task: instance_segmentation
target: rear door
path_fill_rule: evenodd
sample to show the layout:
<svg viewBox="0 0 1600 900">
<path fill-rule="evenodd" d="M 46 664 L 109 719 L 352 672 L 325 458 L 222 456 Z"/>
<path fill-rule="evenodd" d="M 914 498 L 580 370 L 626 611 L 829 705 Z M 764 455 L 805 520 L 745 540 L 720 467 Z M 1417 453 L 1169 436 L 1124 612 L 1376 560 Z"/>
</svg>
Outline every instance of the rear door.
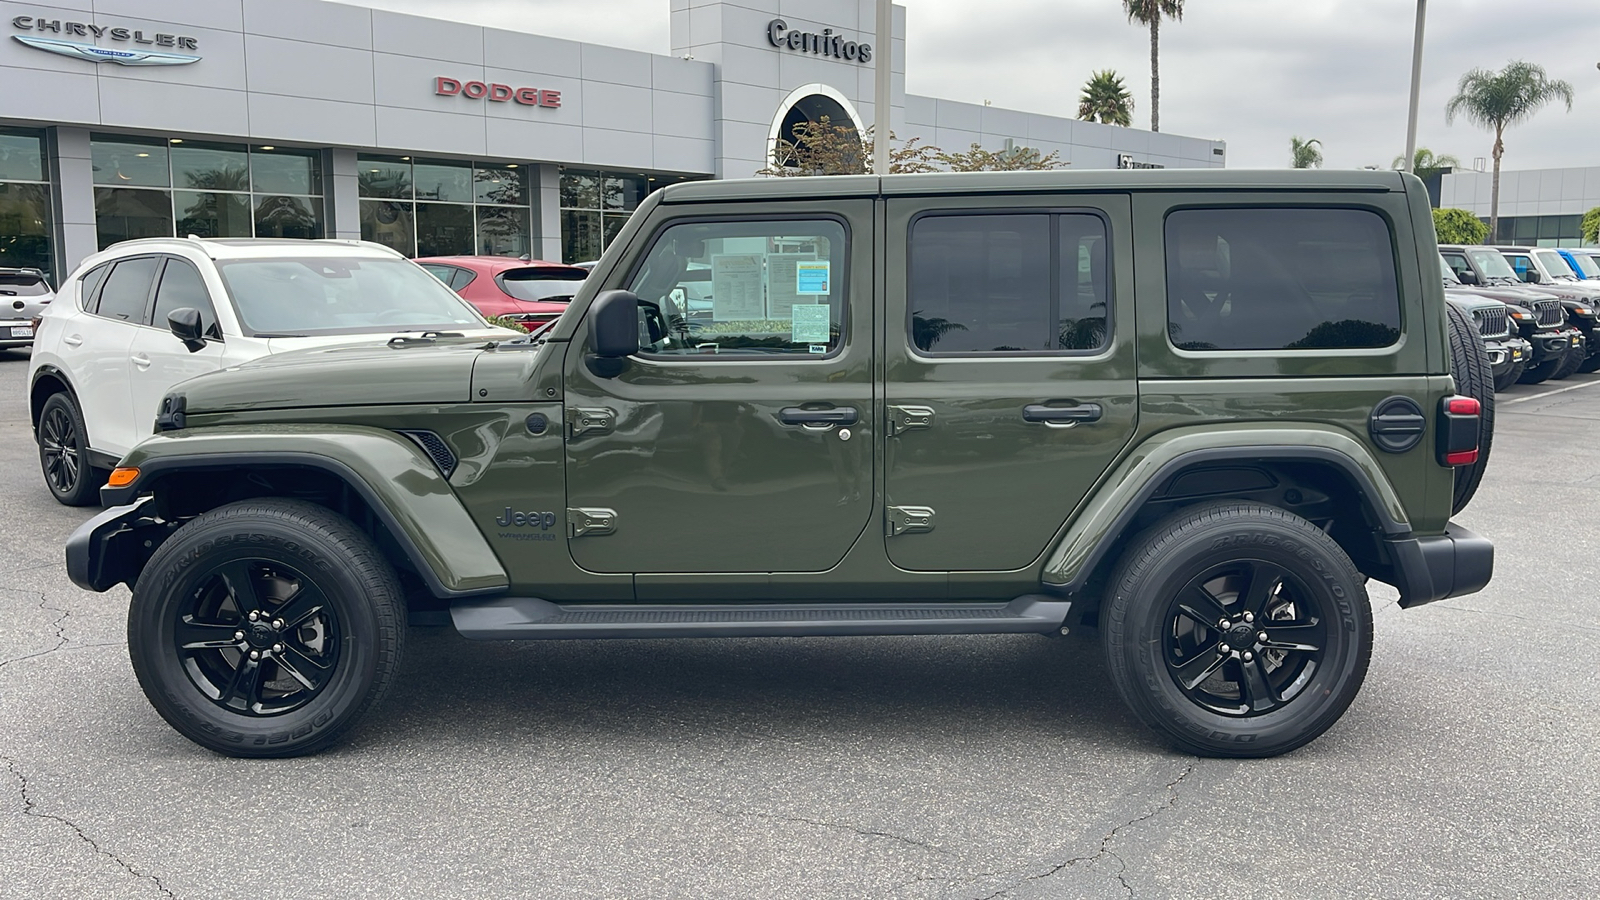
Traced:
<svg viewBox="0 0 1600 900">
<path fill-rule="evenodd" d="M 124 258 L 115 263 L 86 311 L 92 314 L 76 318 L 63 337 L 70 354 L 71 370 L 92 448 L 120 456 L 149 430 L 136 431 L 130 384 L 130 350 L 135 334 L 146 320 L 151 289 L 162 258 L 157 255 Z"/>
<path fill-rule="evenodd" d="M 1135 432 L 1138 405 L 1133 327 L 1131 207 L 1126 195 L 1060 195 L 1051 197 L 890 198 L 887 207 L 886 389 L 887 554 L 895 565 L 910 570 L 1020 570 L 1034 562 Z"/>
</svg>

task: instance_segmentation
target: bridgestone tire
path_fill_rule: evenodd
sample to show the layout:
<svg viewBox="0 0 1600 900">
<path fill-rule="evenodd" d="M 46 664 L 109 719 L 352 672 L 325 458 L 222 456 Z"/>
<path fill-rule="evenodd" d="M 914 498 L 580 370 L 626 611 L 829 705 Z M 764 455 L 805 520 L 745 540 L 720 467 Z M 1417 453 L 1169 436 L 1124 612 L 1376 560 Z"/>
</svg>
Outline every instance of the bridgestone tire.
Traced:
<svg viewBox="0 0 1600 900">
<path fill-rule="evenodd" d="M 1446 307 L 1449 323 L 1449 344 L 1452 374 L 1458 394 L 1478 400 L 1480 407 L 1480 430 L 1478 459 L 1471 465 L 1455 467 L 1452 515 L 1458 513 L 1466 507 L 1476 492 L 1488 464 L 1493 440 L 1495 389 L 1491 367 L 1479 334 L 1466 313 L 1447 303 Z"/>
<path fill-rule="evenodd" d="M 186 738 L 215 752 L 238 757 L 288 757 L 316 753 L 337 741 L 383 698 L 398 669 L 406 628 L 404 599 L 394 571 L 369 538 L 346 518 L 322 506 L 299 500 L 263 499 L 237 502 L 208 512 L 185 524 L 158 548 L 136 582 L 128 618 L 129 657 L 144 693 L 161 716 Z M 179 628 L 187 639 L 192 632 L 236 642 L 237 649 L 180 649 Z M 323 676 L 302 691 L 289 676 L 298 672 Z M 250 605 L 260 610 L 260 622 L 244 614 Z M 285 628 L 273 619 L 279 613 L 294 620 Z M 260 653 L 264 661 L 245 665 L 250 653 Z M 253 678 L 229 677 L 228 671 L 253 673 Z M 300 615 L 307 608 L 317 611 L 309 619 Z M 243 709 L 222 705 L 235 700 Z"/>
<path fill-rule="evenodd" d="M 1600 352 L 1592 352 L 1578 367 L 1578 371 L 1582 373 L 1593 373 L 1600 369 Z"/>
<path fill-rule="evenodd" d="M 1497 393 L 1504 391 L 1517 382 L 1526 366 L 1525 362 L 1520 361 L 1515 363 L 1501 376 L 1495 379 L 1495 389 Z"/>
<path fill-rule="evenodd" d="M 93 467 L 90 461 L 86 427 L 80 409 L 70 393 L 59 392 L 48 397 L 41 409 L 36 435 L 39 448 L 41 472 L 53 497 L 61 504 L 75 507 L 99 505 L 99 489 L 104 482 L 101 472 Z"/>
<path fill-rule="evenodd" d="M 1585 361 L 1585 357 L 1580 355 L 1575 348 L 1570 348 L 1552 376 L 1550 380 L 1560 380 L 1568 377 L 1578 371 L 1581 364 Z"/>
<path fill-rule="evenodd" d="M 1187 752 L 1215 757 L 1267 757 L 1289 752 L 1317 738 L 1339 719 L 1360 689 L 1370 660 L 1373 624 L 1363 578 L 1340 547 L 1325 533 L 1306 520 L 1278 508 L 1246 502 L 1228 501 L 1180 510 L 1133 540 L 1114 572 L 1102 610 L 1102 639 L 1110 676 L 1119 694 L 1141 721 Z M 1288 654 L 1279 660 L 1276 674 L 1288 680 L 1270 708 L 1253 712 L 1255 692 L 1246 695 L 1245 659 L 1237 655 L 1215 672 L 1224 681 L 1232 671 L 1242 709 L 1230 714 L 1218 713 L 1185 691 L 1171 657 L 1175 631 L 1190 619 L 1170 613 L 1182 598 L 1191 597 L 1195 581 L 1235 565 L 1256 573 L 1278 571 L 1277 581 L 1264 578 L 1265 609 L 1283 613 L 1282 599 L 1291 597 L 1298 618 L 1323 631 L 1316 638 L 1320 654 L 1313 666 L 1290 664 Z M 1251 596 L 1250 583 L 1234 582 L 1236 591 L 1209 592 L 1219 582 L 1207 581 L 1201 587 L 1238 626 Z M 1259 616 L 1249 628 L 1288 629 L 1292 623 Z M 1270 659 L 1263 655 L 1253 660 L 1272 692 Z M 1208 649 L 1197 645 L 1194 661 L 1206 665 Z M 1219 629 L 1211 634 L 1212 648 L 1223 650 L 1215 641 L 1230 638 Z M 1267 654 L 1258 643 L 1254 653 Z"/>
</svg>

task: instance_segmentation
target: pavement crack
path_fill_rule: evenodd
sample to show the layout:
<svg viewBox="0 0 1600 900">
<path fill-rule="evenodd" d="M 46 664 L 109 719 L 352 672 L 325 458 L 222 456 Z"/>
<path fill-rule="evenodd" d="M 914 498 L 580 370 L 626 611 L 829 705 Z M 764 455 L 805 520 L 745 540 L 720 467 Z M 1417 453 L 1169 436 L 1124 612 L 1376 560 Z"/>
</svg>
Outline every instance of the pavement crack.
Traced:
<svg viewBox="0 0 1600 900">
<path fill-rule="evenodd" d="M 946 856 L 957 856 L 950 851 L 923 841 L 890 832 L 859 827 L 853 824 L 746 810 L 727 810 L 711 805 L 712 811 L 727 818 L 744 817 L 752 817 L 772 821 L 785 822 L 808 825 L 814 827 L 849 831 L 864 837 L 877 837 L 886 838 Z M 673 794 L 676 799 L 688 803 L 704 803 L 694 798 Z"/>
<path fill-rule="evenodd" d="M 65 632 L 66 628 L 65 622 L 70 615 L 70 611 L 64 608 L 47 605 L 48 599 L 44 592 L 30 591 L 19 591 L 19 593 L 30 593 L 37 594 L 39 598 L 38 608 L 45 611 L 52 611 L 61 614 L 49 625 L 55 632 L 56 644 L 51 648 L 22 656 L 0 660 L 0 670 L 12 663 L 47 655 L 63 648 L 68 642 Z"/>
<path fill-rule="evenodd" d="M 1174 806 L 1178 798 L 1178 788 L 1195 770 L 1196 764 L 1190 761 L 1175 778 L 1164 785 L 1167 798 L 1146 812 L 1112 828 L 1102 836 L 1098 849 L 1092 854 L 1072 858 L 1052 866 L 1042 873 L 1028 876 L 982 899 L 994 900 L 1010 893 L 1025 884 L 1046 879 L 1081 863 L 1091 863 L 1108 856 L 1118 862 L 1119 868 L 1114 876 L 1131 899 L 1134 894 L 1133 887 L 1126 881 L 1127 863 L 1120 856 L 1111 850 L 1112 843 L 1124 830 L 1149 820 Z"/>
<path fill-rule="evenodd" d="M 111 851 L 105 850 L 78 825 L 65 817 L 40 811 L 30 793 L 28 779 L 16 760 L 9 756 L 0 755 L 8 771 L 18 782 L 18 793 L 23 803 L 23 815 L 56 822 L 66 826 L 96 853 L 109 859 L 122 869 L 137 878 L 152 882 L 158 890 L 167 897 L 176 899 L 176 895 L 166 887 L 158 876 L 138 870 Z"/>
<path fill-rule="evenodd" d="M 1592 633 L 1600 633 L 1600 628 L 1574 623 L 1548 620 L 1519 615 L 1502 610 L 1490 610 L 1444 603 L 1435 604 L 1440 609 L 1514 619 L 1516 620 L 1535 623 L 1545 627 L 1556 627 Z"/>
</svg>

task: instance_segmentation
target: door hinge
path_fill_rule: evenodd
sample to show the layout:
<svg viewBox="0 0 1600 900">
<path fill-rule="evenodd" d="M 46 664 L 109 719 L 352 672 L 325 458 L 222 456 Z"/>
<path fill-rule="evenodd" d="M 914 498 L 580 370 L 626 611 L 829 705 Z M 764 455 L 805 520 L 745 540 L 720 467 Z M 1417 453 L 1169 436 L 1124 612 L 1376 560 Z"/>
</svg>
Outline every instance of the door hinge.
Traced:
<svg viewBox="0 0 1600 900">
<path fill-rule="evenodd" d="M 888 431 L 890 435 L 896 435 L 907 431 L 932 428 L 935 412 L 931 407 L 915 405 L 890 405 L 888 409 Z"/>
<path fill-rule="evenodd" d="M 886 524 L 886 534 L 890 537 L 905 534 L 930 532 L 934 530 L 935 511 L 931 507 L 913 506 L 887 507 Z"/>
<path fill-rule="evenodd" d="M 615 533 L 617 515 L 614 510 L 603 508 L 567 508 L 568 533 L 570 537 L 595 536 Z"/>
<path fill-rule="evenodd" d="M 570 407 L 565 410 L 569 436 L 574 437 L 591 433 L 598 434 L 611 433 L 615 423 L 615 412 L 607 408 L 588 408 Z"/>
</svg>

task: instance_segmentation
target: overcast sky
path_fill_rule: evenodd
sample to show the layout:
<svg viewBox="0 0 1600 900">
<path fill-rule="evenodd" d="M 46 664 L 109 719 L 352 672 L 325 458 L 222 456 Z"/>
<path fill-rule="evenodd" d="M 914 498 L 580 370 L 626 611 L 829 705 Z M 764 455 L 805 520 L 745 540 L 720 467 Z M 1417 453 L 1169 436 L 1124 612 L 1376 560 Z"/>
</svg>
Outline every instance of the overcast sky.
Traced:
<svg viewBox="0 0 1600 900">
<path fill-rule="evenodd" d="M 1189 0 L 1184 20 L 1161 28 L 1162 130 L 1227 141 L 1229 167 L 1287 167 L 1291 135 L 1321 140 L 1328 167 L 1386 166 L 1403 153 L 1416 0 Z M 1135 126 L 1149 126 L 1149 31 L 1127 23 L 1118 0 L 908 0 L 907 90 L 915 94 L 1073 117 L 1080 87 L 1092 71 L 1109 67 L 1122 74 L 1135 99 Z M 1435 0 L 1429 7 L 1418 145 L 1459 157 L 1466 168 L 1490 153 L 1492 135 L 1461 120 L 1446 126 L 1443 109 L 1463 72 L 1475 67 L 1498 69 L 1514 58 L 1534 62 L 1573 86 L 1576 96 L 1570 113 L 1558 102 L 1507 134 L 1505 167 L 1519 169 L 1600 164 L 1600 18 L 1595 0 Z M 660 53 L 669 53 L 668 0 L 349 0 L 365 5 Z"/>
</svg>

